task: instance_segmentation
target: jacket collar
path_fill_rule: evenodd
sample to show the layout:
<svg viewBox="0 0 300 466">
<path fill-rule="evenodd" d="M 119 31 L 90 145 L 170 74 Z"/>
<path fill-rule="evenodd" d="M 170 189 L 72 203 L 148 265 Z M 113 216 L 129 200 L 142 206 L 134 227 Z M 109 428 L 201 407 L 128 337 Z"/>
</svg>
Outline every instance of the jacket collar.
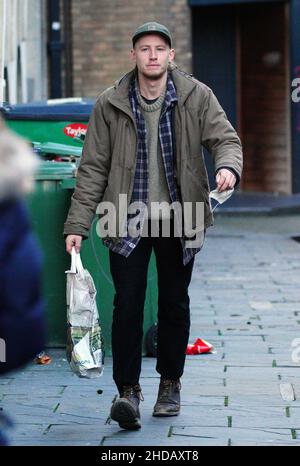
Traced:
<svg viewBox="0 0 300 466">
<path fill-rule="evenodd" d="M 175 64 L 171 64 L 170 69 L 173 81 L 176 89 L 178 101 L 178 106 L 184 106 L 185 102 L 194 89 L 197 85 L 197 81 L 192 76 L 181 70 Z"/>
<path fill-rule="evenodd" d="M 116 81 L 114 86 L 113 91 L 109 98 L 110 103 L 123 110 L 127 113 L 129 112 L 132 117 L 132 112 L 129 100 L 129 90 L 132 79 L 134 78 L 136 73 L 136 69 L 134 69 L 129 72 L 125 74 L 122 78 Z M 196 86 L 196 82 L 191 76 L 184 72 L 178 69 L 177 65 L 173 63 L 169 65 L 168 70 L 171 74 L 176 90 L 178 101 L 178 106 L 183 106 L 187 98 Z"/>
</svg>

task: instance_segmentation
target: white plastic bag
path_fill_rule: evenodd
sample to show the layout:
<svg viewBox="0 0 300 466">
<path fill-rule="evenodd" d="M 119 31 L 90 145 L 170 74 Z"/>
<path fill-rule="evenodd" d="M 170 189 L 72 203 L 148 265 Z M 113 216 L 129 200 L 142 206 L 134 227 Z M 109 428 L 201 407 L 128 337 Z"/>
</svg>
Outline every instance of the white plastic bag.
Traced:
<svg viewBox="0 0 300 466">
<path fill-rule="evenodd" d="M 67 320 L 68 324 L 67 337 L 67 347 L 66 351 L 68 360 L 72 371 L 80 377 L 93 378 L 101 376 L 104 369 L 104 348 L 96 301 L 96 290 L 93 279 L 88 271 L 84 269 L 81 261 L 80 254 L 76 252 L 73 246 L 71 257 L 71 269 L 66 271 L 67 277 Z"/>
</svg>

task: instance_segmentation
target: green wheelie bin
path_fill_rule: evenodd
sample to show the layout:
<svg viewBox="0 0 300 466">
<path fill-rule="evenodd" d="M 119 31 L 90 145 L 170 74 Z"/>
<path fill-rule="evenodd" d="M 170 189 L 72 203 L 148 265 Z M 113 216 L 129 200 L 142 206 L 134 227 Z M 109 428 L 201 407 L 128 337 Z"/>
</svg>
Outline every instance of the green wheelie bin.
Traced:
<svg viewBox="0 0 300 466">
<path fill-rule="evenodd" d="M 48 332 L 48 346 L 57 347 L 65 344 L 66 336 L 66 297 L 65 272 L 69 267 L 69 258 L 65 251 L 65 247 L 62 235 L 62 226 L 66 217 L 75 180 L 75 165 L 63 162 L 42 161 L 35 177 L 35 190 L 26 198 L 33 229 L 40 244 L 43 255 L 43 288 L 46 305 L 47 328 Z"/>
</svg>

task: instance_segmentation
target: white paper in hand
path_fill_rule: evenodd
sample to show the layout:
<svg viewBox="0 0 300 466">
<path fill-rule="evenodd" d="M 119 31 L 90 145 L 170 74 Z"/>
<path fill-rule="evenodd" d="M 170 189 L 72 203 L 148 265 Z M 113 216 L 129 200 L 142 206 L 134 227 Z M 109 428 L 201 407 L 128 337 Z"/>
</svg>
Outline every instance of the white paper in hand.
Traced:
<svg viewBox="0 0 300 466">
<path fill-rule="evenodd" d="M 209 197 L 215 200 L 217 203 L 212 210 L 213 212 L 219 204 L 222 204 L 227 200 L 230 198 L 234 191 L 234 188 L 232 188 L 221 192 L 219 192 L 217 188 L 209 193 Z"/>
</svg>

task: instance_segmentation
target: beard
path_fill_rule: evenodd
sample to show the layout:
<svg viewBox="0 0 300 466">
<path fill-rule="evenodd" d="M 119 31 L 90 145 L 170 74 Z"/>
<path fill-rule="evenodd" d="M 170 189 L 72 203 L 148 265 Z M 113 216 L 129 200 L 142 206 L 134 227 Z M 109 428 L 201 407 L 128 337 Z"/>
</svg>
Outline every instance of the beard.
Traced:
<svg viewBox="0 0 300 466">
<path fill-rule="evenodd" d="M 141 70 L 140 72 L 145 78 L 150 79 L 154 81 L 159 80 L 165 75 L 167 68 L 168 67 L 163 67 L 165 68 L 161 68 L 157 73 L 153 73 L 149 72 L 146 70 Z"/>
</svg>

